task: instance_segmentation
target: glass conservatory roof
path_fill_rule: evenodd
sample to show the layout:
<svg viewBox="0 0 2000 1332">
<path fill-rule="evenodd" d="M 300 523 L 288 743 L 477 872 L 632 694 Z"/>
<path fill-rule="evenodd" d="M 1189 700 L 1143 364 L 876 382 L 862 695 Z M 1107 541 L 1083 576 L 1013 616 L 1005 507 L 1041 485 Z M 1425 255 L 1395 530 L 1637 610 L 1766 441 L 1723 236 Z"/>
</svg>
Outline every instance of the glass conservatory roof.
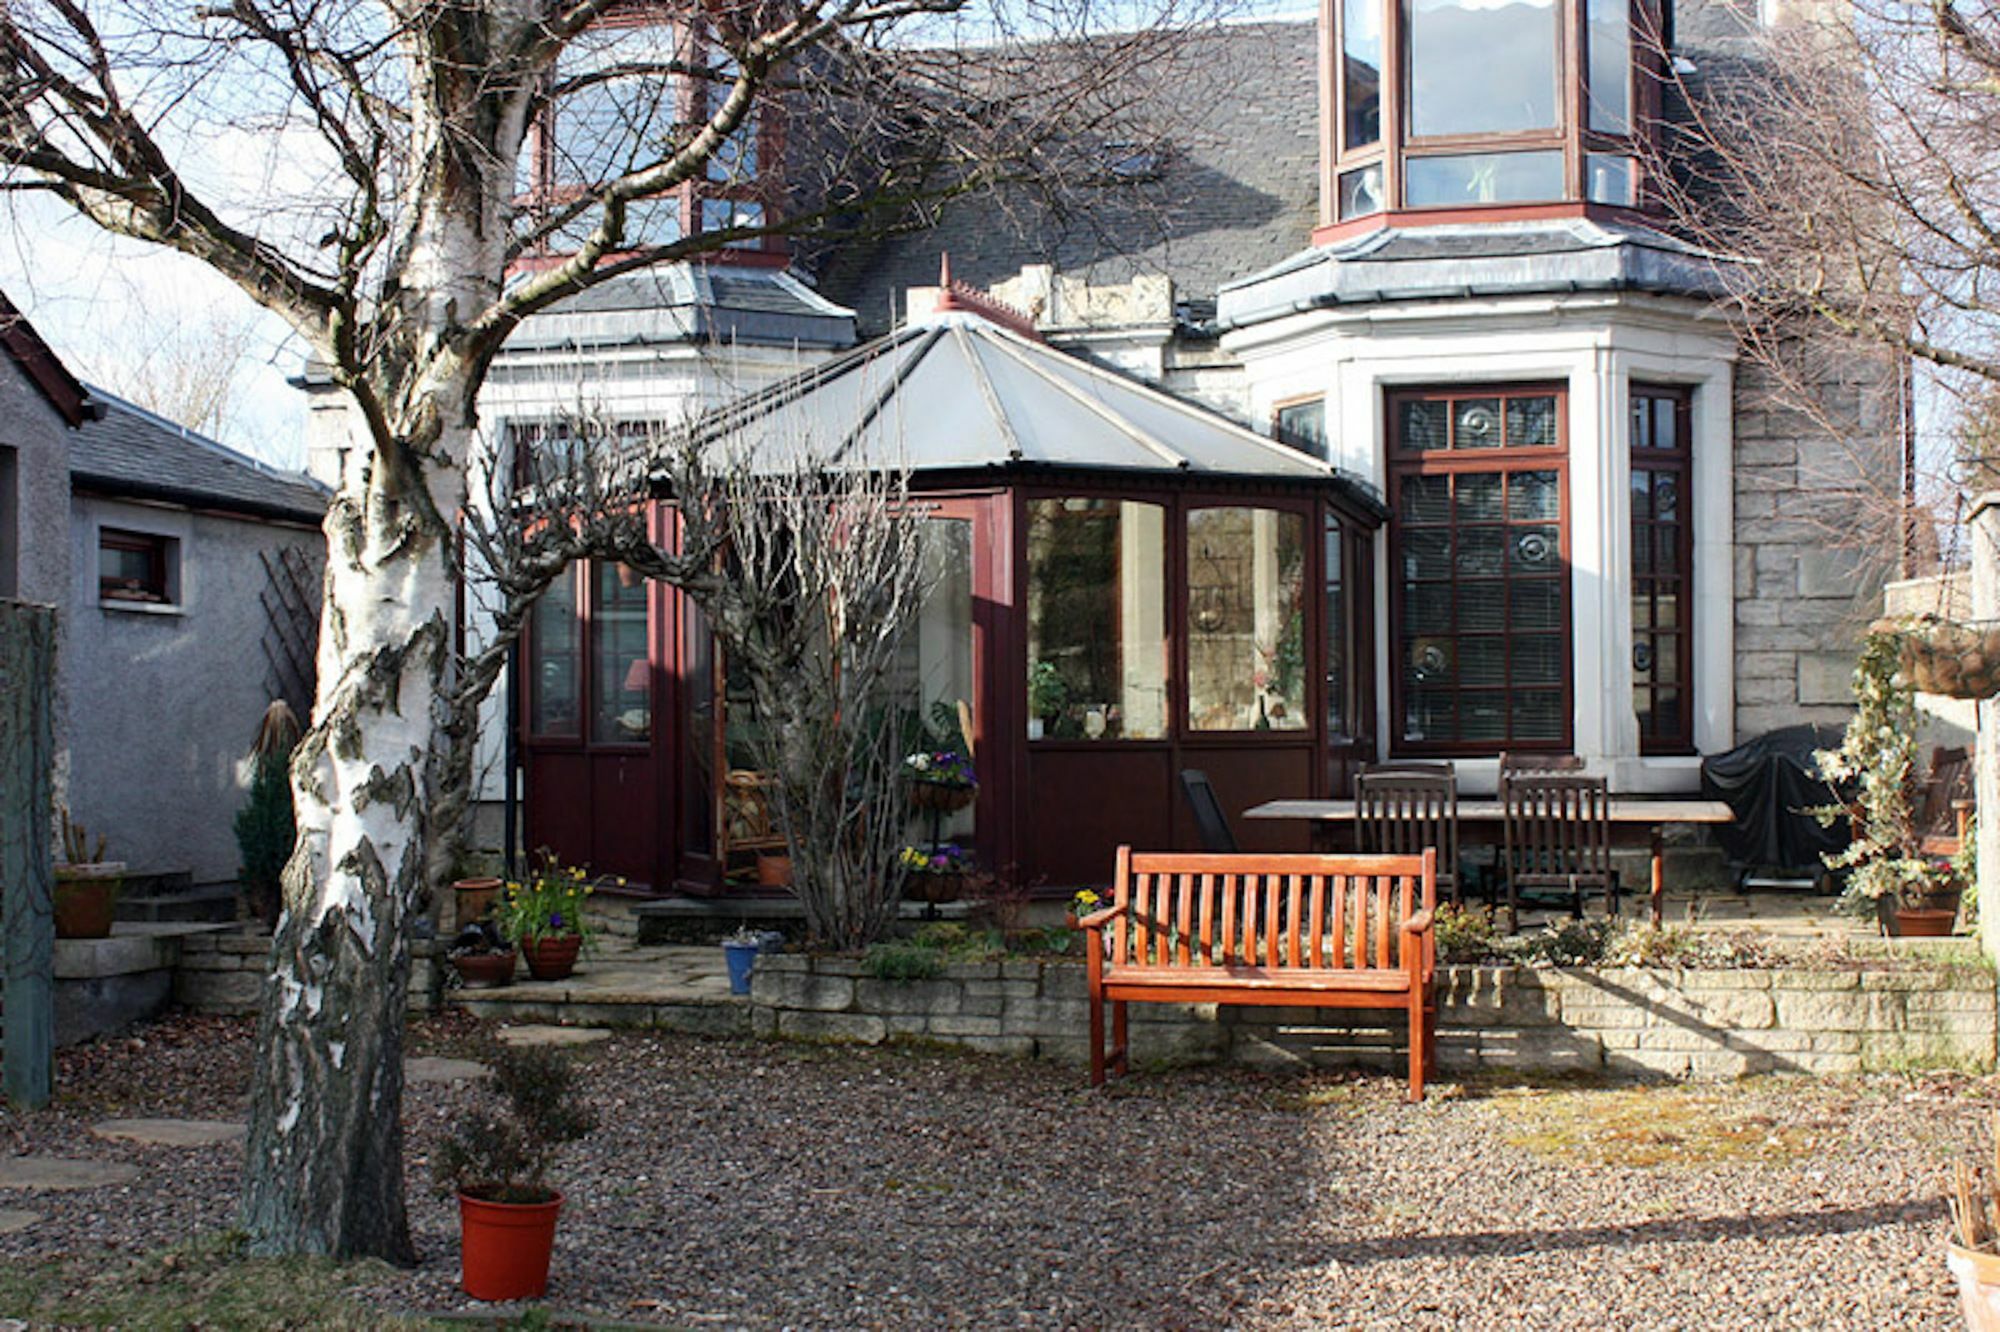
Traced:
<svg viewBox="0 0 2000 1332">
<path fill-rule="evenodd" d="M 1302 482 L 1339 480 L 1355 484 L 1329 464 L 1237 424 L 1216 412 L 1008 330 L 972 313 L 946 312 L 873 341 L 821 366 L 756 392 L 713 413 L 700 428 L 710 438 L 739 437 L 753 454 L 775 461 L 804 449 L 849 465 L 908 469 L 915 473 L 1048 468 Z"/>
</svg>

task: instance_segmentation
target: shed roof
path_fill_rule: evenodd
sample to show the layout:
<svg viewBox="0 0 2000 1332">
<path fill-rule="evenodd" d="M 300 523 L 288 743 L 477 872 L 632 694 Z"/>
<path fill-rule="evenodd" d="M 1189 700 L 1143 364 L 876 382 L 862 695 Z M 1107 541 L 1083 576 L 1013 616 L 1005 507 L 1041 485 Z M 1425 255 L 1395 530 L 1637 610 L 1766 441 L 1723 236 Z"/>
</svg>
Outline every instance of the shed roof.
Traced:
<svg viewBox="0 0 2000 1332">
<path fill-rule="evenodd" d="M 949 311 L 880 338 L 834 360 L 768 387 L 711 414 L 699 428 L 709 437 L 744 436 L 758 455 L 775 461 L 807 449 L 854 466 L 909 467 L 915 473 L 1056 469 L 1258 481 L 1335 483 L 1375 510 L 1379 503 L 1366 486 L 1327 463 L 1240 426 L 1205 407 L 998 326 L 977 314 Z"/>
<path fill-rule="evenodd" d="M 329 492 L 303 474 L 272 467 L 91 385 L 87 387 L 91 401 L 105 404 L 102 419 L 85 423 L 71 439 L 70 470 L 76 487 L 107 495 L 155 500 L 195 507 L 317 524 L 325 514 Z"/>
</svg>

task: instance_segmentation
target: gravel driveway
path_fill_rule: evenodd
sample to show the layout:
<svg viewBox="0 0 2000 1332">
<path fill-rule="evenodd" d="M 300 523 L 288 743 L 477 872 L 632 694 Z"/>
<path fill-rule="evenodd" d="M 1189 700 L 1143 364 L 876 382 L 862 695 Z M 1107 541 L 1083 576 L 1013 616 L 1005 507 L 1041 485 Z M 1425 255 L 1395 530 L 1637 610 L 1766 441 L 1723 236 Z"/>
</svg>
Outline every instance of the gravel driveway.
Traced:
<svg viewBox="0 0 2000 1332">
<path fill-rule="evenodd" d="M 583 1050 L 588 1089 L 605 1122 L 558 1167 L 567 1194 L 550 1304 L 679 1327 L 1131 1327 L 1940 1328 L 1956 1318 L 1940 1251 L 1939 1172 L 1956 1153 L 1973 1152 L 2000 1087 L 1990 1080 L 1935 1076 L 1638 1088 L 1448 1086 L 1422 1108 L 1401 1104 L 1393 1077 L 1265 1076 L 1239 1069 L 1143 1074 L 1094 1097 L 1074 1069 L 951 1054 L 725 1042 L 630 1034 Z M 107 1250 L 134 1254 L 229 1222 L 240 1148 L 154 1149 L 91 1138 L 86 1125 L 111 1115 L 240 1116 L 251 1034 L 249 1024 L 183 1017 L 62 1056 L 60 1108 L 43 1116 L 0 1116 L 0 1148 L 133 1161 L 146 1169 L 138 1186 L 8 1200 L 46 1216 L 37 1228 L 0 1237 L 0 1256 Z M 441 1123 L 478 1093 L 465 1085 L 413 1086 L 408 1109 L 412 1210 L 424 1265 L 364 1292 L 387 1309 L 473 1309 L 456 1288 L 455 1209 L 429 1193 L 426 1153 Z M 417 1051 L 464 1054 L 474 1033 L 467 1019 L 435 1019 L 416 1029 Z"/>
</svg>

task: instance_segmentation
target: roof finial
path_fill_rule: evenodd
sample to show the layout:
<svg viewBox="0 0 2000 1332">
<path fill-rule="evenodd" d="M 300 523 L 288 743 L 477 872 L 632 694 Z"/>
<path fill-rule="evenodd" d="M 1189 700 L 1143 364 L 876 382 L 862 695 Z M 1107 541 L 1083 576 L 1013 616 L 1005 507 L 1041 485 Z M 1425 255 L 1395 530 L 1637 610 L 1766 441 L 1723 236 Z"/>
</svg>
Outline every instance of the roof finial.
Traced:
<svg viewBox="0 0 2000 1332">
<path fill-rule="evenodd" d="M 939 284 L 934 308 L 937 312 L 968 311 L 979 315 L 987 320 L 1034 340 L 1042 340 L 1031 316 L 997 299 L 984 290 L 954 280 L 951 275 L 948 252 L 941 251 Z"/>
</svg>

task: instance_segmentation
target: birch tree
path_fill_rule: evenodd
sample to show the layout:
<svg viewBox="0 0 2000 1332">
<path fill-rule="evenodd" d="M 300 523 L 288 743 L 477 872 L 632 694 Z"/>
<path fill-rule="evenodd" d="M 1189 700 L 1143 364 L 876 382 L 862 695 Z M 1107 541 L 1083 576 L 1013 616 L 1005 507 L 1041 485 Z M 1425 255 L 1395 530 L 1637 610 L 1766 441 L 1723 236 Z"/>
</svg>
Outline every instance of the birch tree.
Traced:
<svg viewBox="0 0 2000 1332">
<path fill-rule="evenodd" d="M 1101 36 L 1087 0 L 1047 0 L 962 13 L 963 0 L 745 0 L 680 6 L 597 0 L 9 0 L 0 6 L 0 153 L 6 189 L 49 194 L 107 230 L 196 256 L 290 322 L 348 397 L 353 436 L 324 527 L 329 545 L 315 714 L 291 766 L 301 835 L 286 872 L 253 1090 L 242 1218 L 255 1250 L 412 1259 L 401 1175 L 401 1057 L 409 968 L 408 925 L 426 889 L 439 884 L 468 790 L 477 701 L 492 679 L 462 672 L 452 652 L 454 585 L 465 564 L 459 529 L 479 386 L 510 331 L 542 308 L 616 275 L 774 232 L 800 237 L 922 225 L 937 200 L 995 183 L 1059 181 L 1049 144 L 1145 137 L 1125 120 L 1127 78 L 1170 53 L 1179 16 L 1125 3 L 1115 11 L 1132 36 Z M 700 180 L 757 115 L 785 115 L 792 130 L 781 208 L 671 235 L 644 224 L 647 207 Z M 524 171 L 524 149 L 552 107 L 613 88 L 633 94 L 591 132 L 595 148 L 558 180 Z M 663 25 L 674 40 L 587 62 L 564 55 L 636 22 Z M 534 570 L 514 573 L 531 600 Z"/>
</svg>

